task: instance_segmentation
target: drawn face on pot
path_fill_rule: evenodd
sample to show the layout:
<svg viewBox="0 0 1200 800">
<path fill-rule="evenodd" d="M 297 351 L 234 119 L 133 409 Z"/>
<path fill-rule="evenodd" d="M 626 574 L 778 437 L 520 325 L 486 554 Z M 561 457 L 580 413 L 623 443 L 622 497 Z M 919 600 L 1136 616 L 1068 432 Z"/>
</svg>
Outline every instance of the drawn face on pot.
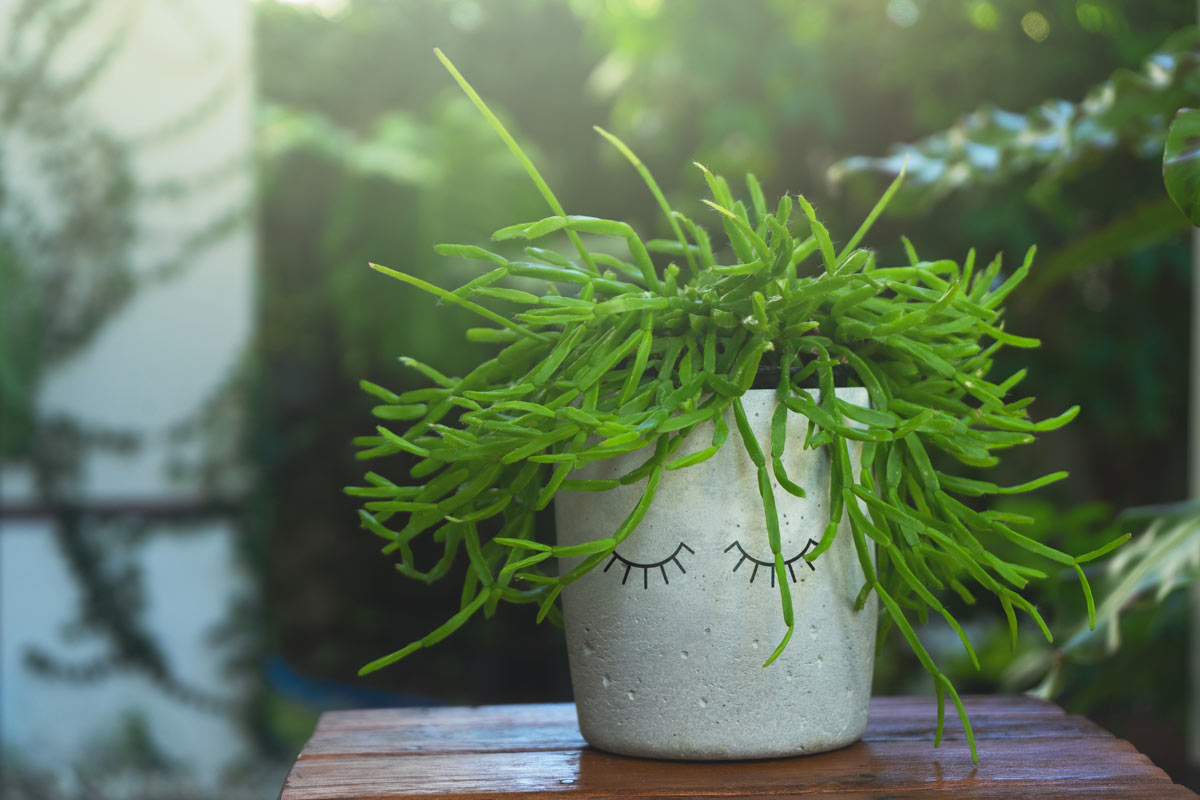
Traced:
<svg viewBox="0 0 1200 800">
<path fill-rule="evenodd" d="M 819 544 L 790 508 L 795 525 L 781 524 L 781 569 L 777 569 L 763 524 L 750 515 L 726 527 L 711 519 L 687 524 L 677 516 L 661 515 L 642 526 L 600 564 L 564 589 L 562 597 L 572 680 L 581 729 L 592 744 L 619 752 L 662 757 L 733 757 L 729 742 L 733 732 L 749 734 L 754 746 L 738 753 L 757 756 L 825 749 L 855 738 L 865 723 L 875 625 L 874 604 L 856 612 L 855 598 L 863 583 L 849 530 L 843 528 L 814 564 L 805 559 Z M 786 582 L 794 623 L 790 632 L 781 608 L 780 578 Z"/>
<path fill-rule="evenodd" d="M 665 696 L 671 687 L 688 686 L 696 704 L 708 703 L 732 707 L 740 702 L 737 688 L 758 679 L 764 664 L 786 637 L 790 642 L 768 671 L 773 693 L 810 692 L 819 675 L 857 670 L 871 647 L 875 607 L 856 612 L 855 601 L 864 580 L 846 520 L 827 549 L 818 551 L 820 536 L 828 517 L 822 502 L 799 500 L 780 514 L 781 569 L 777 569 L 759 507 L 750 502 L 708 505 L 702 519 L 688 520 L 678 513 L 653 513 L 608 557 L 563 590 L 562 597 L 565 626 L 575 682 L 598 686 L 615 708 Z M 785 580 L 794 623 L 790 633 L 782 611 L 781 577 Z M 575 559 L 560 566 L 564 573 L 580 562 Z M 590 520 L 597 528 L 611 520 Z M 819 551 L 814 563 L 804 557 Z"/>
<path fill-rule="evenodd" d="M 565 627 L 577 681 L 619 687 L 614 703 L 631 703 L 681 684 L 695 687 L 696 702 L 737 704 L 735 688 L 763 672 L 763 665 L 786 636 L 790 642 L 772 666 L 773 692 L 810 691 L 811 681 L 839 663 L 849 670 L 869 649 L 875 611 L 856 612 L 854 601 L 864 582 L 848 523 L 843 523 L 827 550 L 817 550 L 828 514 L 819 500 L 801 500 L 780 510 L 781 569 L 777 569 L 756 497 L 739 504 L 731 497 L 727 503 L 711 503 L 693 520 L 680 513 L 652 513 L 607 559 L 566 587 L 562 595 Z M 785 582 L 795 624 L 790 634 L 782 611 L 781 577 Z M 579 562 L 562 564 L 564 573 Z M 804 557 L 818 551 L 815 563 Z M 598 527 L 610 520 L 591 520 Z"/>
<path fill-rule="evenodd" d="M 708 504 L 690 520 L 683 513 L 652 509 L 634 532 L 590 571 L 568 587 L 563 598 L 570 604 L 572 595 L 587 594 L 586 607 L 609 607 L 618 615 L 645 618 L 650 605 L 658 602 L 689 605 L 716 603 L 744 609 L 761 600 L 772 618 L 780 616 L 780 578 L 786 581 L 789 592 L 801 605 L 829 575 L 843 572 L 847 554 L 853 559 L 850 531 L 840 531 L 831 546 L 821 547 L 819 543 L 829 518 L 820 499 L 787 498 L 780 505 L 780 568 L 776 564 L 760 508 L 747 501 L 737 502 L 728 497 L 729 502 Z M 560 565 L 564 573 L 575 567 L 581 559 L 573 559 Z M 592 519 L 596 530 L 605 522 Z"/>
<path fill-rule="evenodd" d="M 613 572 L 621 577 L 621 584 L 648 589 L 652 575 L 665 586 L 671 585 L 671 575 L 675 575 L 677 587 L 682 583 L 680 579 L 689 573 L 683 562 L 690 556 L 696 556 L 696 551 L 684 541 L 680 541 L 672 553 L 665 558 L 650 562 L 639 562 L 623 556 L 619 550 L 615 550 L 603 569 L 603 573 Z M 733 564 L 731 572 L 736 573 L 745 566 L 743 575 L 749 574 L 749 584 L 754 584 L 761 574 L 768 579 L 771 587 L 775 587 L 778 574 L 774 559 L 767 553 L 767 558 L 760 558 L 748 551 L 739 538 L 735 539 L 722 552 L 731 556 L 728 560 Z M 783 561 L 783 572 L 793 585 L 798 582 L 797 566 L 801 569 L 800 576 L 804 576 L 804 568 L 816 572 L 816 565 L 804 558 L 810 552 L 816 552 L 820 544 L 811 538 L 799 552 Z"/>
<path fill-rule="evenodd" d="M 777 569 L 768 534 L 757 468 L 737 441 L 731 442 L 702 463 L 661 473 L 652 502 L 644 508 L 635 529 L 603 561 L 564 588 L 561 596 L 568 637 L 600 662 L 626 648 L 657 653 L 663 665 L 684 657 L 732 660 L 757 669 L 786 634 L 780 580 L 785 579 L 795 621 L 789 659 L 799 656 L 827 626 L 820 615 L 855 616 L 855 601 L 864 580 L 845 513 L 830 546 L 819 550 L 829 522 L 830 468 L 826 452 L 803 447 L 801 432 L 781 455 L 789 480 L 807 490 L 802 498 L 771 480 L 779 528 L 781 570 Z M 579 545 L 614 535 L 637 510 L 647 484 L 645 480 L 600 492 L 562 491 L 554 498 L 559 545 Z M 760 447 L 768 449 L 774 396 L 769 392 L 743 398 L 750 425 L 761 438 Z M 593 463 L 578 471 L 580 479 L 615 480 L 642 465 L 646 453 Z M 673 454 L 678 457 L 705 448 L 713 440 L 710 428 L 700 428 Z M 583 558 L 561 560 L 560 575 L 575 569 Z M 851 444 L 849 458 L 857 465 L 861 449 Z"/>
<path fill-rule="evenodd" d="M 781 569 L 777 569 L 767 530 L 757 468 L 735 440 L 705 461 L 680 470 L 663 470 L 653 499 L 633 530 L 612 553 L 563 589 L 561 600 L 580 727 L 594 744 L 622 752 L 675 757 L 723 757 L 733 728 L 755 732 L 766 745 L 754 753 L 778 753 L 779 742 L 792 742 L 790 752 L 847 741 L 840 728 L 846 707 L 859 707 L 863 724 L 870 681 L 876 613 L 873 601 L 857 611 L 854 604 L 864 581 L 846 514 L 826 550 L 817 550 L 829 523 L 830 471 L 826 453 L 802 446 L 802 430 L 781 457 L 790 481 L 805 488 L 807 497 L 799 497 L 771 481 L 778 516 Z M 562 491 L 554 498 L 559 544 L 569 546 L 610 537 L 636 514 L 646 486 L 645 480 L 600 492 Z M 745 395 L 746 413 L 764 451 L 770 446 L 773 393 Z M 646 453 L 587 465 L 578 478 L 615 480 L 642 465 Z M 675 744 L 660 750 L 642 751 L 631 744 L 640 728 L 654 728 Z M 701 428 L 674 453 L 678 457 L 710 446 L 712 428 Z M 795 739 L 798 719 L 814 717 L 823 736 Z M 794 623 L 790 632 L 782 610 L 784 580 Z M 560 575 L 579 567 L 582 557 L 560 560 Z M 762 668 L 786 637 L 788 644 L 767 669 Z M 851 444 L 849 457 L 857 465 L 861 451 Z M 867 398 L 847 396 L 846 401 L 864 403 Z"/>
</svg>

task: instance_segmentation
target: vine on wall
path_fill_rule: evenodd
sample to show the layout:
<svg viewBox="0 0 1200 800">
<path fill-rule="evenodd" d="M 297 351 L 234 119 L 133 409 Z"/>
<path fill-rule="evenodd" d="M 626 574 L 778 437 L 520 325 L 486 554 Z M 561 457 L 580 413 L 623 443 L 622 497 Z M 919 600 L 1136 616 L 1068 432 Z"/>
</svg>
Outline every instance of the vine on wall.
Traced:
<svg viewBox="0 0 1200 800">
<path fill-rule="evenodd" d="M 135 248 L 146 232 L 138 221 L 144 209 L 185 202 L 248 174 L 249 153 L 207 170 L 151 182 L 139 176 L 135 158 L 149 148 L 171 144 L 209 121 L 229 104 L 235 84 L 228 78 L 216 81 L 211 92 L 175 118 L 133 136 L 115 132 L 90 111 L 89 94 L 110 73 L 145 7 L 136 0 L 124 3 L 112 25 L 98 24 L 101 9 L 113 11 L 108 0 L 23 0 L 10 13 L 6 35 L 0 43 L 0 298 L 0 419 L 0 467 L 28 470 L 34 485 L 30 506 L 18 511 L 49 520 L 56 545 L 79 592 L 78 613 L 69 633 L 102 640 L 104 654 L 78 663 L 65 662 L 41 649 L 29 648 L 24 664 L 44 679 L 96 684 L 124 671 L 139 674 L 173 699 L 214 713 L 242 714 L 242 698 L 215 695 L 182 680 L 146 621 L 144 583 L 138 553 L 152 534 L 187 535 L 196 519 L 230 516 L 238 502 L 221 476 L 237 473 L 244 368 L 240 368 L 218 387 L 197 414 L 168 432 L 172 451 L 181 453 L 177 478 L 194 484 L 202 501 L 183 508 L 149 501 L 115 508 L 82 500 L 81 464 L 95 453 L 128 454 L 148 445 L 144 432 L 101 428 L 39 411 L 39 390 L 48 373 L 82 351 L 147 285 L 180 277 L 208 249 L 247 227 L 251 217 L 248 203 L 225 208 L 176 237 L 175 250 L 149 266 L 135 264 Z M 222 625 L 230 666 L 245 667 L 241 641 L 229 647 L 236 624 Z M 110 31 L 77 67 L 77 58 L 85 29 Z M 175 1 L 171 6 L 182 14 L 187 4 Z"/>
</svg>

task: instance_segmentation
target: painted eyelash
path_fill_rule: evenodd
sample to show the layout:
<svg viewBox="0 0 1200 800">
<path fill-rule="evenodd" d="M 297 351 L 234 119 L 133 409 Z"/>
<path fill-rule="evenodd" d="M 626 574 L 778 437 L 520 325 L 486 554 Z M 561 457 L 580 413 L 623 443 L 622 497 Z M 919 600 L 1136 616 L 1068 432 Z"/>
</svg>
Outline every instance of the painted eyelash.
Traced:
<svg viewBox="0 0 1200 800">
<path fill-rule="evenodd" d="M 614 550 L 610 560 L 603 571 L 607 572 L 612 565 L 618 561 L 625 565 L 625 570 L 622 580 L 622 586 L 626 583 L 632 568 L 639 568 L 643 570 L 643 589 L 648 588 L 648 577 L 650 570 L 659 569 L 666 585 L 670 585 L 665 565 L 670 562 L 674 562 L 681 572 L 686 574 L 686 570 L 678 558 L 681 552 L 685 549 L 689 554 L 694 554 L 694 550 L 681 541 L 673 553 L 668 557 L 660 561 L 646 564 L 631 561 L 621 556 Z"/>
<path fill-rule="evenodd" d="M 747 553 L 737 539 L 723 551 L 728 552 L 736 547 L 742 556 L 732 569 L 735 573 L 744 561 L 748 560 L 755 565 L 749 582 L 754 583 L 759 567 L 766 567 L 771 577 L 771 587 L 775 586 L 776 575 L 773 562 L 759 560 Z M 794 562 L 801 559 L 811 548 L 818 546 L 817 542 L 810 539 L 799 554 L 784 562 L 788 569 L 793 583 L 798 582 L 793 566 Z M 810 562 L 804 561 L 811 571 L 815 571 L 815 566 Z"/>
</svg>

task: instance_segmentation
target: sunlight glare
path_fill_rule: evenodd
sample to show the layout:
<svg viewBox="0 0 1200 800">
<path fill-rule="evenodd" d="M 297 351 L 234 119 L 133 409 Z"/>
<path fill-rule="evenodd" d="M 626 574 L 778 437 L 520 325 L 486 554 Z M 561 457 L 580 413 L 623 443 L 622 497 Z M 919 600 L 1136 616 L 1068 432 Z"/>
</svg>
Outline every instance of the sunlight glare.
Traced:
<svg viewBox="0 0 1200 800">
<path fill-rule="evenodd" d="M 322 16 L 330 19 L 339 17 L 349 10 L 352 0 L 270 0 L 279 4 L 307 8 Z M 261 2 L 264 0 L 252 0 L 252 2 Z"/>
</svg>

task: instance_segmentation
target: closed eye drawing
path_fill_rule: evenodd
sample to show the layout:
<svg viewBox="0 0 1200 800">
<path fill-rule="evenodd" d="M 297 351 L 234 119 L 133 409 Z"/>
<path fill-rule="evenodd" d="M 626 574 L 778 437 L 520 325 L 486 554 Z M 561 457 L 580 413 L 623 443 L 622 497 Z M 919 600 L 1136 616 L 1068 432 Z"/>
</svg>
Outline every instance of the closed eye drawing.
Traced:
<svg viewBox="0 0 1200 800">
<path fill-rule="evenodd" d="M 769 573 L 771 586 L 775 586 L 776 574 L 773 561 L 760 560 L 750 555 L 737 540 L 732 543 L 723 551 L 727 553 L 736 548 L 736 554 L 741 556 L 731 571 L 736 572 L 747 560 L 754 565 L 750 575 L 750 583 L 754 582 L 760 567 L 765 569 Z M 793 566 L 796 561 L 800 560 L 809 550 L 818 546 L 817 542 L 810 539 L 801 552 L 784 562 L 793 583 L 797 582 L 796 574 Z M 815 571 L 815 567 L 811 562 L 805 561 L 810 570 Z"/>
<path fill-rule="evenodd" d="M 643 589 L 648 588 L 649 574 L 653 571 L 659 571 L 665 585 L 669 585 L 667 564 L 673 562 L 682 574 L 686 574 L 687 571 L 679 560 L 680 554 L 684 551 L 694 555 L 694 550 L 681 541 L 672 554 L 666 558 L 656 562 L 648 563 L 639 563 L 625 558 L 614 550 L 611 559 L 602 571 L 606 572 L 618 562 L 624 565 L 624 573 L 622 579 L 622 585 L 626 584 L 632 571 L 637 568 L 643 570 Z"/>
</svg>

